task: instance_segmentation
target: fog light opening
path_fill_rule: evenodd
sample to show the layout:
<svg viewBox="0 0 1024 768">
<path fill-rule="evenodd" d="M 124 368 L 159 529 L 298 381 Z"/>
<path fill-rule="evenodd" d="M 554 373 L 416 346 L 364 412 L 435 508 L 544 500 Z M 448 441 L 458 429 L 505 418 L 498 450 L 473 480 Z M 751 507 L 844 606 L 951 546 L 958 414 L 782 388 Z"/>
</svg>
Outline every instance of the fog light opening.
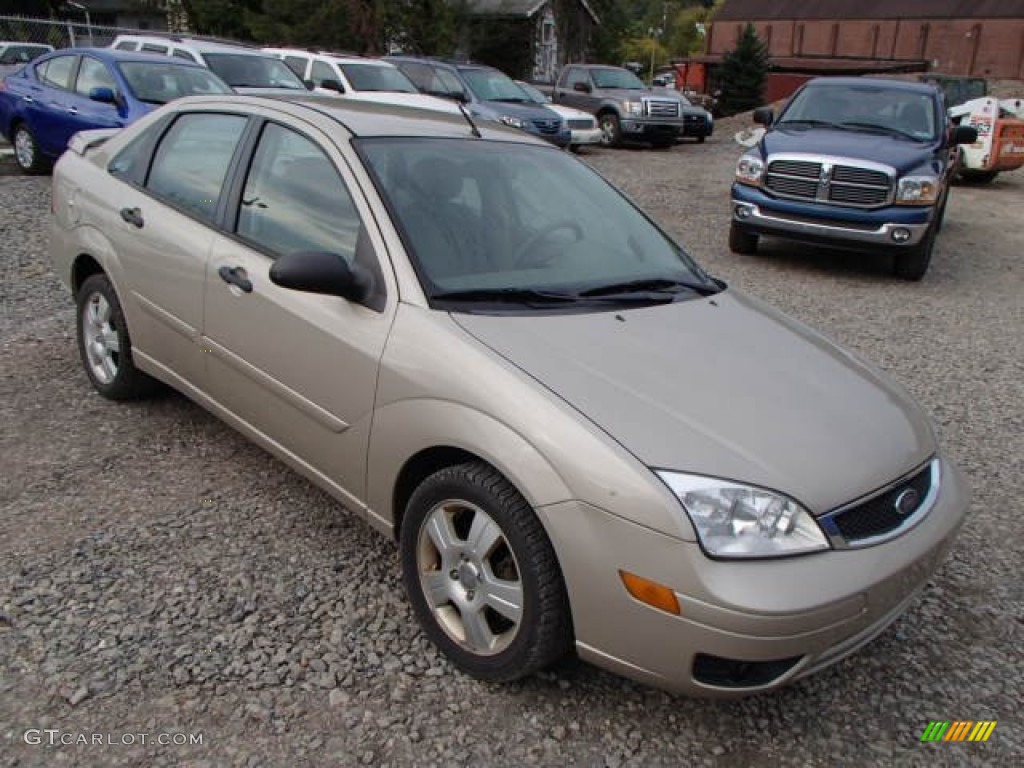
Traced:
<svg viewBox="0 0 1024 768">
<path fill-rule="evenodd" d="M 737 218 L 743 220 L 747 219 L 751 216 L 753 211 L 751 207 L 747 205 L 736 205 L 734 211 Z"/>
<path fill-rule="evenodd" d="M 911 238 L 911 234 L 910 230 L 904 227 L 897 227 L 892 230 L 891 235 L 894 242 L 899 243 L 906 243 Z"/>
<path fill-rule="evenodd" d="M 659 610 L 676 615 L 680 614 L 681 610 L 674 591 L 668 587 L 626 571 L 619 570 L 619 574 L 627 591 L 636 599 Z"/>
<path fill-rule="evenodd" d="M 767 685 L 777 680 L 787 673 L 800 661 L 802 656 L 766 661 L 748 661 L 724 658 L 708 654 L 697 654 L 693 663 L 693 676 L 696 681 L 706 685 L 724 688 L 752 688 Z"/>
</svg>

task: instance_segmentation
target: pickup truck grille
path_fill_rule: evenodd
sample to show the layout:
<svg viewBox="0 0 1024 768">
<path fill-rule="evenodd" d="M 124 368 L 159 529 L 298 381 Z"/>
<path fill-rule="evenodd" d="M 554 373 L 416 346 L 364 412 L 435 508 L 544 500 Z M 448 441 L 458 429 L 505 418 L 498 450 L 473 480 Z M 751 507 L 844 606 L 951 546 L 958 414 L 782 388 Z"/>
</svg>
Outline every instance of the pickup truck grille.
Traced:
<svg viewBox="0 0 1024 768">
<path fill-rule="evenodd" d="M 769 162 L 765 178 L 765 187 L 780 197 L 817 201 L 850 207 L 869 208 L 882 206 L 890 202 L 892 191 L 892 179 L 889 174 L 875 169 L 806 160 L 780 159 Z"/>
<path fill-rule="evenodd" d="M 680 106 L 678 102 L 674 101 L 664 100 L 644 99 L 645 109 L 645 115 L 651 117 L 660 117 L 675 118 L 679 117 L 680 111 Z"/>
</svg>

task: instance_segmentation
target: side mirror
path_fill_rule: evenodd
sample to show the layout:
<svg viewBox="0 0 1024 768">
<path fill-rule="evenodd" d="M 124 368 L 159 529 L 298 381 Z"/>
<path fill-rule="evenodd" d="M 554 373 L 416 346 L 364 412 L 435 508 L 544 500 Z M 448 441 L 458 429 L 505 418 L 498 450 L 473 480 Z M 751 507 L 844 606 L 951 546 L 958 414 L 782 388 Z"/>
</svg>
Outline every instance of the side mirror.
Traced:
<svg viewBox="0 0 1024 768">
<path fill-rule="evenodd" d="M 454 91 L 449 94 L 449 97 L 459 103 L 466 104 L 470 102 L 468 95 L 463 91 Z"/>
<path fill-rule="evenodd" d="M 352 266 L 340 255 L 335 253 L 310 251 L 290 254 L 278 258 L 271 267 L 269 273 L 270 280 L 276 285 L 293 290 L 338 296 L 357 303 L 364 303 L 372 290 L 372 277 L 358 265 Z"/>
<path fill-rule="evenodd" d="M 117 97 L 113 89 L 103 86 L 92 88 L 89 92 L 89 99 L 97 102 L 115 105 L 117 104 Z"/>
<path fill-rule="evenodd" d="M 958 125 L 952 130 L 951 140 L 951 144 L 955 145 L 968 144 L 972 144 L 977 141 L 978 137 L 977 129 L 971 126 Z"/>
<path fill-rule="evenodd" d="M 573 84 L 573 90 L 578 92 L 587 93 L 592 93 L 592 88 L 590 84 L 586 82 L 577 82 Z"/>
<path fill-rule="evenodd" d="M 755 109 L 753 115 L 753 119 L 756 124 L 764 125 L 766 128 L 771 126 L 774 122 L 774 111 L 769 107 L 762 107 Z"/>
<path fill-rule="evenodd" d="M 320 88 L 336 92 L 343 95 L 346 91 L 339 81 L 332 79 L 323 79 L 320 84 Z"/>
<path fill-rule="evenodd" d="M 312 91 L 315 89 L 316 85 L 312 80 L 307 79 L 302 81 L 307 90 Z"/>
</svg>

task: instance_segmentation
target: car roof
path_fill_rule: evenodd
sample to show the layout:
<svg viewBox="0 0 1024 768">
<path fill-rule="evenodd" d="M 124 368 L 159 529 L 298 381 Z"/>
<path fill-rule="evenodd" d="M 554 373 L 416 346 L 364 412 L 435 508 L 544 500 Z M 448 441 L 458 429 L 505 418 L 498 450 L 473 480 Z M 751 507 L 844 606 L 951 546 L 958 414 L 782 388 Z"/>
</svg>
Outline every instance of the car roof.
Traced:
<svg viewBox="0 0 1024 768">
<path fill-rule="evenodd" d="M 175 59 L 164 55 L 138 51 L 129 51 L 107 48 L 65 48 L 56 50 L 46 56 L 65 54 L 76 54 L 87 53 L 97 58 L 111 63 L 128 61 L 152 63 L 156 62 L 166 64 L 170 62 L 179 65 L 203 68 L 198 64 L 181 59 Z"/>
<path fill-rule="evenodd" d="M 469 138 L 472 134 L 469 122 L 457 114 L 382 103 L 344 99 L 310 93 L 293 95 L 280 93 L 262 95 L 219 95 L 186 97 L 174 101 L 172 107 L 175 111 L 202 105 L 232 105 L 264 106 L 277 103 L 297 116 L 309 119 L 326 116 L 358 137 L 394 137 Z M 553 145 L 522 130 L 479 119 L 474 122 L 482 138 L 546 146 Z"/>
<path fill-rule="evenodd" d="M 5 40 L 0 40 L 0 46 L 6 46 L 11 45 L 37 47 L 46 49 L 51 51 L 55 49 L 52 45 L 27 41 Z"/>
<path fill-rule="evenodd" d="M 829 85 L 883 87 L 895 90 L 930 94 L 936 92 L 935 84 L 886 78 L 856 77 L 819 77 L 807 82 L 807 87 L 820 87 L 824 85 Z"/>
</svg>

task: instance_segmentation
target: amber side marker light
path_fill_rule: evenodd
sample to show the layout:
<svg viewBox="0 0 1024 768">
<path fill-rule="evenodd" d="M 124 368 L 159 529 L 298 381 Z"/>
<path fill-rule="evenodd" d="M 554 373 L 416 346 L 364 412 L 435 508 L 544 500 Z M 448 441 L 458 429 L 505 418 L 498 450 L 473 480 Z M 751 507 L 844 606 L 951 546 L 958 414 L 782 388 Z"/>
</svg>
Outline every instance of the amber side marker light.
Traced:
<svg viewBox="0 0 1024 768">
<path fill-rule="evenodd" d="M 628 593 L 641 602 L 663 611 L 676 615 L 680 615 L 681 611 L 677 598 L 673 590 L 665 586 L 623 570 L 618 571 Z"/>
</svg>

